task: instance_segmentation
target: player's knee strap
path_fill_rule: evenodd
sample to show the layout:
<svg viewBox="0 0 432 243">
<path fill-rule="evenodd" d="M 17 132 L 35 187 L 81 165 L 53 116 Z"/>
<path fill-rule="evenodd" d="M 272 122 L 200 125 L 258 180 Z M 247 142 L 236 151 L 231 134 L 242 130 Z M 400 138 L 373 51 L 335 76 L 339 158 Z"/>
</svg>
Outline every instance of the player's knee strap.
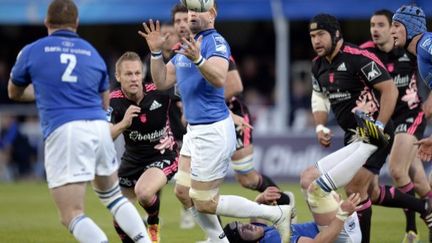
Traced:
<svg viewBox="0 0 432 243">
<path fill-rule="evenodd" d="M 207 190 L 198 190 L 191 188 L 189 191 L 189 195 L 191 199 L 202 201 L 210 201 L 214 199 L 218 194 L 219 189 L 218 188 Z"/>
<path fill-rule="evenodd" d="M 187 187 L 191 187 L 191 177 L 190 173 L 185 172 L 180 170 L 178 170 L 175 176 L 176 184 L 181 185 Z"/>
<path fill-rule="evenodd" d="M 120 206 L 128 202 L 128 199 L 123 196 L 121 192 L 119 184 L 115 183 L 113 187 L 105 191 L 101 191 L 94 188 L 94 190 L 97 195 L 100 199 L 103 205 L 104 205 L 113 213 L 115 213 Z"/>
<path fill-rule="evenodd" d="M 231 161 L 231 165 L 233 169 L 236 173 L 242 174 L 246 174 L 253 170 L 254 170 L 253 155 L 254 154 L 251 154 L 239 160 L 233 160 Z"/>
<path fill-rule="evenodd" d="M 337 192 L 332 191 L 332 192 L 328 194 L 323 197 L 319 196 L 315 196 L 309 193 L 308 192 L 307 200 L 311 210 L 313 213 L 322 214 L 332 212 L 337 210 L 339 206 L 339 205 L 335 198 L 335 193 Z"/>
</svg>

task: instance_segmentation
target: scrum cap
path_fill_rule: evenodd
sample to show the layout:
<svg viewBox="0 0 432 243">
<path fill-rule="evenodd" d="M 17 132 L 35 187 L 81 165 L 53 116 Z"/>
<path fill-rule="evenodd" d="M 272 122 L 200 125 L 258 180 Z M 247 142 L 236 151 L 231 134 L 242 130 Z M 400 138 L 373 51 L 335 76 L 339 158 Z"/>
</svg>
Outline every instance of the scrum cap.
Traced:
<svg viewBox="0 0 432 243">
<path fill-rule="evenodd" d="M 336 31 L 339 31 L 341 38 L 341 29 L 340 25 L 338 21 L 334 16 L 327 14 L 319 14 L 317 15 L 311 19 L 309 26 L 309 32 L 312 31 L 322 29 L 328 31 L 333 39 L 336 39 Z"/>
<path fill-rule="evenodd" d="M 405 26 L 407 34 L 407 42 L 413 39 L 413 37 L 417 35 L 422 33 L 427 32 L 426 23 L 426 17 L 424 11 L 420 7 L 413 5 L 405 5 L 400 7 L 393 16 L 393 21 L 399 22 Z"/>
<path fill-rule="evenodd" d="M 253 243 L 257 241 L 247 241 L 242 239 L 239 233 L 238 228 L 238 222 L 236 221 L 234 222 L 232 222 L 226 225 L 223 230 L 224 230 L 225 235 L 230 243 Z"/>
</svg>

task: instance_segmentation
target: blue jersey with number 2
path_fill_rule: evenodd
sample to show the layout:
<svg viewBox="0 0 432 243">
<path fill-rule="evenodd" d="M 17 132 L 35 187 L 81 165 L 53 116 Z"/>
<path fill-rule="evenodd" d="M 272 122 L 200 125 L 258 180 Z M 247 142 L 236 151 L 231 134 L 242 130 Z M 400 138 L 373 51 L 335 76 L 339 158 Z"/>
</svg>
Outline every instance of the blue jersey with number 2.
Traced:
<svg viewBox="0 0 432 243">
<path fill-rule="evenodd" d="M 18 86 L 25 86 L 32 83 L 34 87 L 36 99 L 36 103 L 39 113 L 42 128 L 45 140 L 56 128 L 68 122 L 78 120 L 106 120 L 106 114 L 102 107 L 102 101 L 100 93 L 106 91 L 109 87 L 109 80 L 105 63 L 97 51 L 86 41 L 80 38 L 75 32 L 64 30 L 59 30 L 24 47 L 18 55 L 16 62 L 11 73 L 11 79 L 14 84 Z"/>
</svg>

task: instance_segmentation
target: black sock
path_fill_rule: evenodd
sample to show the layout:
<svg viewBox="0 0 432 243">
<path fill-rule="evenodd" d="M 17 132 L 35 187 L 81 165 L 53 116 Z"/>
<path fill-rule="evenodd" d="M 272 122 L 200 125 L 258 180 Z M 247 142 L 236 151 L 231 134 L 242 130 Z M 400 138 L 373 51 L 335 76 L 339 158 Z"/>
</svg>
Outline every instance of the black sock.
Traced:
<svg viewBox="0 0 432 243">
<path fill-rule="evenodd" d="M 415 211 L 405 208 L 403 209 L 406 219 L 406 231 L 404 232 L 414 231 L 416 234 L 417 232 L 415 217 Z M 411 182 L 406 185 L 398 188 L 400 191 L 412 196 L 412 197 L 416 197 L 415 196 L 414 184 Z"/>
<path fill-rule="evenodd" d="M 290 198 L 284 193 L 282 192 L 280 193 L 281 197 L 276 201 L 277 203 L 277 205 L 285 205 L 290 204 Z"/>
<path fill-rule="evenodd" d="M 264 192 L 266 188 L 271 186 L 278 187 L 270 178 L 263 174 L 260 174 L 260 179 L 256 187 L 256 190 L 260 192 Z"/>
<path fill-rule="evenodd" d="M 362 235 L 362 243 L 369 243 L 370 241 L 371 220 L 372 214 L 371 202 L 369 198 L 360 203 L 361 207 L 357 212 L 358 217 L 359 219 L 360 227 Z"/>
<path fill-rule="evenodd" d="M 149 206 L 144 206 L 144 205 L 140 203 L 140 205 L 144 208 L 148 215 L 147 221 L 148 225 L 157 224 L 159 224 L 159 218 L 160 202 L 160 198 L 157 193 L 154 197 L 152 204 Z"/>
<path fill-rule="evenodd" d="M 120 227 L 115 220 L 113 220 L 113 224 L 116 231 L 120 239 L 121 239 L 122 243 L 134 243 L 134 242 Z"/>
<path fill-rule="evenodd" d="M 420 213 L 420 215 L 424 215 L 426 212 L 425 201 L 414 197 L 408 194 L 402 192 L 398 189 L 392 186 L 382 185 L 380 187 L 380 195 L 378 201 L 373 203 L 375 205 L 379 205 L 387 207 L 406 208 L 414 211 Z"/>
</svg>

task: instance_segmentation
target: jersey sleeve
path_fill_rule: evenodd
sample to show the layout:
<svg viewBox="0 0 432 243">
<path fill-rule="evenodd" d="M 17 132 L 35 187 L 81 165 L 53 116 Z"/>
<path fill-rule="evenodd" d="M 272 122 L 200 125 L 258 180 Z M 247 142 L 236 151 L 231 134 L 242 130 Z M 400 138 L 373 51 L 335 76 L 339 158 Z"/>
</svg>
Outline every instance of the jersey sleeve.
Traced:
<svg viewBox="0 0 432 243">
<path fill-rule="evenodd" d="M 312 87 L 314 91 L 319 92 L 323 92 L 322 88 L 317 78 L 316 79 L 317 68 L 315 60 L 312 64 L 311 75 Z"/>
<path fill-rule="evenodd" d="M 216 56 L 224 58 L 228 60 L 230 59 L 231 53 L 230 48 L 228 44 L 224 38 L 220 35 L 218 34 L 214 34 L 210 36 L 208 41 L 206 42 L 206 46 L 204 55 L 207 60 L 211 57 Z"/>
<path fill-rule="evenodd" d="M 110 102 L 110 106 L 109 108 L 110 114 L 106 114 L 110 116 L 106 118 L 110 120 L 108 121 L 113 124 L 116 124 L 121 121 L 120 114 L 119 110 L 115 108 L 116 105 L 114 104 L 112 100 Z"/>
<path fill-rule="evenodd" d="M 229 57 L 229 64 L 228 71 L 237 70 L 237 66 L 235 60 L 232 55 Z"/>
<path fill-rule="evenodd" d="M 28 61 L 30 53 L 31 45 L 27 45 L 19 52 L 17 56 L 16 61 L 11 71 L 11 79 L 14 84 L 18 86 L 25 86 L 31 83 L 31 79 L 29 69 L 29 63 Z"/>
<path fill-rule="evenodd" d="M 365 49 L 363 54 L 358 56 L 358 60 L 354 63 L 358 71 L 358 73 L 366 83 L 366 85 L 371 86 L 384 81 L 391 79 L 390 75 L 381 61 L 376 55 L 366 50 Z"/>
</svg>

